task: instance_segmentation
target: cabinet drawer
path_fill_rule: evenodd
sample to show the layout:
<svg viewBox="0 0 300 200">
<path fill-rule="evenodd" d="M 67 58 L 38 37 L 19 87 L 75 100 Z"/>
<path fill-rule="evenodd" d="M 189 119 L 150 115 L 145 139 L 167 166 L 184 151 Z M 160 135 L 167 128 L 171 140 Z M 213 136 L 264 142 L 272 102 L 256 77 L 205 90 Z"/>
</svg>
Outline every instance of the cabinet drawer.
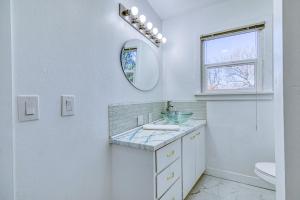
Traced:
<svg viewBox="0 0 300 200">
<path fill-rule="evenodd" d="M 157 182 L 156 180 L 157 186 L 157 198 L 159 198 L 174 184 L 177 179 L 181 177 L 181 159 L 178 159 L 171 165 L 163 171 L 158 175 L 157 176 Z"/>
<path fill-rule="evenodd" d="M 174 185 L 170 188 L 168 192 L 166 192 L 162 198 L 159 200 L 182 200 L 182 192 L 181 183 L 181 179 L 178 179 Z"/>
<path fill-rule="evenodd" d="M 181 153 L 181 140 L 178 140 L 156 151 L 156 169 L 157 173 L 158 173 L 178 158 L 180 157 Z"/>
</svg>

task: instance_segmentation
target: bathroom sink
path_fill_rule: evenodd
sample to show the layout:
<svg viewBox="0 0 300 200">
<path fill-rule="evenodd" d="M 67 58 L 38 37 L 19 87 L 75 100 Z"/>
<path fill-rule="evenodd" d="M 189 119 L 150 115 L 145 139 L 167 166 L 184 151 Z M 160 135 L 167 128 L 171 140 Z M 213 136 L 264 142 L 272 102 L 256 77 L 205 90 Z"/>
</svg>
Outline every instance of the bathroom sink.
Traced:
<svg viewBox="0 0 300 200">
<path fill-rule="evenodd" d="M 193 114 L 192 112 L 188 112 L 172 111 L 168 111 L 168 112 L 166 111 L 161 113 L 164 119 L 165 120 L 169 122 L 169 123 L 180 124 L 186 122 Z"/>
</svg>

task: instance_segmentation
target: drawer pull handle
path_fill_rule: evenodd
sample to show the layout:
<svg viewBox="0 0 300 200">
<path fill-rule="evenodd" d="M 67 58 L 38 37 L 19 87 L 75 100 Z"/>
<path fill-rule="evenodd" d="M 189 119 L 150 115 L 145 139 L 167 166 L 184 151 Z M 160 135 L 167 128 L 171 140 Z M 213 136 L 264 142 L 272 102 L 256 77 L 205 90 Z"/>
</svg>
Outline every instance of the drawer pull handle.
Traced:
<svg viewBox="0 0 300 200">
<path fill-rule="evenodd" d="M 167 155 L 167 159 L 168 158 L 172 157 L 175 153 L 175 151 L 173 149 L 171 152 L 167 153 L 166 157 Z"/>
<path fill-rule="evenodd" d="M 168 181 L 174 178 L 175 174 L 176 173 L 172 172 L 171 175 L 170 175 L 166 178 L 167 180 Z"/>
</svg>

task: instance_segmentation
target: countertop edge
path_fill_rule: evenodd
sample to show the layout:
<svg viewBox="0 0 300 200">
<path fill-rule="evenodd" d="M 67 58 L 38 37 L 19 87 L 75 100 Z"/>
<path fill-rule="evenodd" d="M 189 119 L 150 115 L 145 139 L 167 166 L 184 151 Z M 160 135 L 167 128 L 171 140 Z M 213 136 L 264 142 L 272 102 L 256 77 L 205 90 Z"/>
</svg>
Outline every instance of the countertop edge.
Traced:
<svg viewBox="0 0 300 200">
<path fill-rule="evenodd" d="M 184 132 L 181 134 L 169 139 L 164 142 L 160 144 L 155 146 L 153 149 L 153 151 L 160 150 L 158 149 L 162 148 L 167 145 L 191 133 L 204 126 L 206 126 L 206 122 L 202 124 L 200 124 L 190 129 L 185 132 Z"/>
<path fill-rule="evenodd" d="M 175 141 L 189 134 L 202 127 L 206 126 L 207 122 L 206 120 L 201 120 L 202 122 L 198 125 L 184 132 L 169 139 L 155 146 L 143 144 L 134 143 L 122 141 L 114 139 L 114 137 L 110 138 L 110 144 L 115 145 L 120 145 L 126 147 L 134 148 L 138 149 L 143 150 L 154 152 Z M 125 132 L 118 135 L 122 135 L 127 133 L 130 131 Z M 137 128 L 131 130 L 131 131 L 139 129 L 139 127 Z"/>
</svg>

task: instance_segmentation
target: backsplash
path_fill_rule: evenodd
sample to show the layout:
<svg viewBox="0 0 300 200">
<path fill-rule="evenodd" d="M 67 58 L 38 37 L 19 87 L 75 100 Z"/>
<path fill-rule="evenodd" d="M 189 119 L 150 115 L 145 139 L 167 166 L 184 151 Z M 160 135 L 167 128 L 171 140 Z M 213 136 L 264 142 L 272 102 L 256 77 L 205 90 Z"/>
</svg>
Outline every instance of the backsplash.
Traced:
<svg viewBox="0 0 300 200">
<path fill-rule="evenodd" d="M 116 135 L 137 127 L 137 115 L 143 115 L 144 123 L 145 124 L 149 123 L 148 114 L 152 112 L 152 122 L 161 118 L 161 112 L 165 110 L 166 106 L 166 102 L 154 102 L 152 103 L 143 103 L 121 104 L 109 105 L 108 109 L 109 127 L 109 135 L 112 136 Z M 189 111 L 194 113 L 193 118 L 200 119 L 206 119 L 206 101 L 199 101 L 195 102 L 172 102 L 172 104 L 175 108 L 175 110 L 180 111 Z"/>
<path fill-rule="evenodd" d="M 161 118 L 161 111 L 164 110 L 165 104 L 164 102 L 153 102 L 155 103 L 150 103 L 130 104 L 110 105 L 108 108 L 109 126 L 109 130 L 110 136 L 113 136 L 137 127 L 137 116 L 139 115 L 143 115 L 144 121 L 144 123 L 148 123 L 149 121 L 148 117 L 148 113 L 152 113 L 152 119 L 153 121 L 157 120 Z"/>
</svg>

